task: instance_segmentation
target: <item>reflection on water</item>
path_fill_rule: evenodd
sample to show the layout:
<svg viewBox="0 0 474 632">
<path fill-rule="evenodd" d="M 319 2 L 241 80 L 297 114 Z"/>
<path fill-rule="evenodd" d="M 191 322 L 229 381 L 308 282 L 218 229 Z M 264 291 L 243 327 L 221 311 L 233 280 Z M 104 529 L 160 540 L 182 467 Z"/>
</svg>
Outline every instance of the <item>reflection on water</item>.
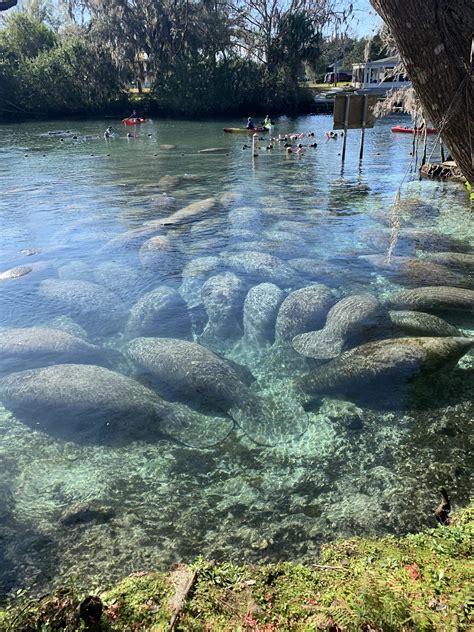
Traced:
<svg viewBox="0 0 474 632">
<path fill-rule="evenodd" d="M 198 555 L 236 560 L 313 559 L 321 543 L 336 536 L 404 532 L 429 525 L 440 484 L 449 490 L 455 505 L 464 503 L 469 493 L 468 425 L 473 416 L 472 393 L 473 236 L 468 201 L 461 187 L 413 179 L 394 208 L 395 193 L 409 166 L 411 141 L 389 133 L 394 121 L 381 122 L 366 135 L 366 159 L 359 170 L 357 133 L 350 132 L 344 176 L 340 169 L 340 141 L 324 140 L 331 119 L 320 115 L 282 123 L 275 132 L 315 131 L 319 147 L 307 147 L 303 156 L 287 155 L 281 143 L 253 160 L 244 137 L 222 134 L 219 124 L 157 121 L 144 124 L 133 138 L 102 139 L 105 122 L 4 125 L 0 142 L 2 248 L 0 254 L 0 403 L 0 527 L 1 531 L 0 588 L 3 594 L 23 584 L 45 591 L 62 573 L 103 582 L 139 568 L 159 567 Z M 205 148 L 222 148 L 219 153 L 197 153 Z"/>
</svg>

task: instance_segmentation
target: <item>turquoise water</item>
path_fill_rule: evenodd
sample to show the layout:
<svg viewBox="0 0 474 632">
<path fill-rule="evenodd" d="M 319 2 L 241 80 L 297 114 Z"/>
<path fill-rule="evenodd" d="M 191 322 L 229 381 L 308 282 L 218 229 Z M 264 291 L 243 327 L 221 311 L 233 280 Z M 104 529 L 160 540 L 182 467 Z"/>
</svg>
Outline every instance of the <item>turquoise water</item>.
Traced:
<svg viewBox="0 0 474 632">
<path fill-rule="evenodd" d="M 248 136 L 223 133 L 221 123 L 150 120 L 128 137 L 117 121 L 57 122 L 4 125 L 0 137 L 1 227 L 0 273 L 15 269 L 1 280 L 0 395 L 0 593 L 25 585 L 42 592 L 66 575 L 102 585 L 133 570 L 159 568 L 201 555 L 217 559 L 258 561 L 284 559 L 312 562 L 322 542 L 338 537 L 406 532 L 432 524 L 440 485 L 448 489 L 454 505 L 462 505 L 469 497 L 469 424 L 472 419 L 473 356 L 442 358 L 443 373 L 430 372 L 426 383 L 406 383 L 403 361 L 376 380 L 360 378 L 361 366 L 344 376 L 349 361 L 336 365 L 338 354 L 368 342 L 416 336 L 388 323 L 387 308 L 395 291 L 446 284 L 472 291 L 472 261 L 425 266 L 435 252 L 471 253 L 473 238 L 469 202 L 463 186 L 416 179 L 411 157 L 412 137 L 390 133 L 390 127 L 407 121 L 400 116 L 384 120 L 367 132 L 363 165 L 359 165 L 359 132 L 348 132 L 346 163 L 341 173 L 341 139 L 326 141 L 330 116 L 280 120 L 271 135 L 304 133 L 304 155 L 287 154 L 281 142 L 262 141 L 260 155 L 253 159 Z M 347 297 L 370 293 L 377 307 L 375 319 L 344 334 L 357 316 L 358 303 L 337 319 L 329 337 L 334 359 L 301 356 L 292 346 L 294 336 L 323 328 L 330 307 Z M 425 308 L 466 335 L 473 335 L 472 306 L 467 292 L 463 305 Z M 392 241 L 394 265 L 374 264 L 370 255 L 385 255 Z M 158 350 L 136 337 L 173 339 Z M 303 389 L 306 377 L 319 374 L 318 388 Z M 111 139 L 103 139 L 104 128 L 112 122 L 119 132 Z M 176 340 L 198 343 L 213 354 Z M 394 352 L 389 349 L 381 364 L 389 364 Z M 402 181 L 400 203 L 393 204 Z M 57 339 L 54 331 L 75 337 Z M 195 203 L 185 214 L 171 215 Z M 220 152 L 198 153 L 212 147 Z"/>
</svg>

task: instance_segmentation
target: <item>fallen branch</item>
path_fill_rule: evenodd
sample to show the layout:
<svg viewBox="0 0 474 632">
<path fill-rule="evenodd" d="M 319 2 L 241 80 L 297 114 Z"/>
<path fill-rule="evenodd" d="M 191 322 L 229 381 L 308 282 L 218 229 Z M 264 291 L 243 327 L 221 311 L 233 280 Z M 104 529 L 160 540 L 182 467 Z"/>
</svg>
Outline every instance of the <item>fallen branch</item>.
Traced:
<svg viewBox="0 0 474 632">
<path fill-rule="evenodd" d="M 169 632 L 173 632 L 177 619 L 180 613 L 184 607 L 186 599 L 188 595 L 194 584 L 197 574 L 196 572 L 193 572 L 186 584 L 177 602 L 170 620 L 167 630 Z"/>
</svg>

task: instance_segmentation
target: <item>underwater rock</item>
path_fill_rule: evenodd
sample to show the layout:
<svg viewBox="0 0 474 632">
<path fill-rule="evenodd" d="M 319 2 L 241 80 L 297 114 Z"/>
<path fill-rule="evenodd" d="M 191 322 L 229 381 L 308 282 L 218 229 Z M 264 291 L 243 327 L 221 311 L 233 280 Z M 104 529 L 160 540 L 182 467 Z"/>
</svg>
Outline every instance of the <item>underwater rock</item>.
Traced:
<svg viewBox="0 0 474 632">
<path fill-rule="evenodd" d="M 128 337 L 147 336 L 174 336 L 187 339 L 191 338 L 191 323 L 186 303 L 177 291 L 168 287 L 160 287 L 143 295 L 133 306 L 130 311 L 130 315 L 126 327 L 126 333 Z"/>
<path fill-rule="evenodd" d="M 275 324 L 279 308 L 285 297 L 285 293 L 280 288 L 273 284 L 269 283 L 262 283 L 251 288 L 248 292 L 244 302 L 243 320 L 244 334 L 244 338 L 248 343 L 263 344 L 267 342 L 273 343 L 274 339 Z"/>
<path fill-rule="evenodd" d="M 182 282 L 178 290 L 190 309 L 202 304 L 201 290 L 204 283 L 208 278 L 221 270 L 222 266 L 222 260 L 216 256 L 210 256 L 206 257 L 197 257 L 193 259 L 185 265 L 182 271 Z"/>
<path fill-rule="evenodd" d="M 438 250 L 448 250 L 456 252 L 468 252 L 470 248 L 469 243 L 465 240 L 458 239 L 435 231 L 429 228 L 404 228 L 392 233 L 391 228 L 379 228 L 375 230 L 364 231 L 360 233 L 361 239 L 377 250 L 384 251 L 388 251 L 393 238 L 396 238 L 395 252 L 407 251 L 411 252 L 415 249 Z"/>
<path fill-rule="evenodd" d="M 280 286 L 287 287 L 294 283 L 297 276 L 293 270 L 280 259 L 269 254 L 251 251 L 239 253 L 223 253 L 221 256 L 225 264 L 233 271 L 237 273 L 246 275 L 255 284 L 263 282 L 269 282 Z"/>
<path fill-rule="evenodd" d="M 141 227 L 124 232 L 106 242 L 98 251 L 100 253 L 109 253 L 121 250 L 134 250 L 138 247 L 148 238 L 157 232 L 156 228 L 148 226 L 143 226 Z"/>
<path fill-rule="evenodd" d="M 191 204 L 173 213 L 167 217 L 157 220 L 153 220 L 145 224 L 151 228 L 159 228 L 165 226 L 174 226 L 192 222 L 204 214 L 213 209 L 217 204 L 215 197 L 211 197 Z"/>
<path fill-rule="evenodd" d="M 425 336 L 434 337 L 438 336 L 445 337 L 462 337 L 463 335 L 459 330 L 438 316 L 417 311 L 400 310 L 398 311 L 389 311 L 389 317 L 392 324 L 398 329 L 405 333 L 416 336 Z"/>
<path fill-rule="evenodd" d="M 304 392 L 312 394 L 319 393 L 344 392 L 348 389 L 353 390 L 371 386 L 379 387 L 383 384 L 387 389 L 387 394 L 382 390 L 378 391 L 380 396 L 395 392 L 398 386 L 419 375 L 433 373 L 443 368 L 453 368 L 461 357 L 474 346 L 474 339 L 458 337 L 451 338 L 415 337 L 409 338 L 388 339 L 364 344 L 343 353 L 335 359 L 297 380 Z"/>
<path fill-rule="evenodd" d="M 334 298 L 330 289 L 323 285 L 315 284 L 297 290 L 288 295 L 281 305 L 277 317 L 275 331 L 275 338 L 277 342 L 291 342 L 292 339 L 299 334 L 321 328 L 324 324 L 327 315 L 330 308 L 334 302 Z"/>
<path fill-rule="evenodd" d="M 90 282 L 78 280 L 65 280 L 47 279 L 40 284 L 39 291 L 40 296 L 50 302 L 51 306 L 67 313 L 89 332 L 99 335 L 106 335 L 117 331 L 120 327 L 124 320 L 126 312 L 124 305 L 117 296 L 105 288 Z"/>
<path fill-rule="evenodd" d="M 197 343 L 174 339 L 156 338 L 137 338 L 128 344 L 127 351 L 130 358 L 154 377 L 157 382 L 157 388 L 169 398 L 178 400 L 210 410 L 222 410 L 232 417 L 251 440 L 262 445 L 274 445 L 288 442 L 306 431 L 309 422 L 306 414 L 298 404 L 294 403 L 283 410 L 272 401 L 258 396 L 251 391 L 242 379 L 242 373 L 216 354 Z"/>
<path fill-rule="evenodd" d="M 466 276 L 455 272 L 443 266 L 428 260 L 412 257 L 392 256 L 389 261 L 385 255 L 363 255 L 358 258 L 367 262 L 377 268 L 382 269 L 391 273 L 391 278 L 406 285 L 408 284 L 417 286 L 422 285 L 437 285 L 459 287 L 472 287 L 473 281 Z"/>
<path fill-rule="evenodd" d="M 209 278 L 204 284 L 201 292 L 202 300 L 208 316 L 208 320 L 200 339 L 208 346 L 218 349 L 222 346 L 227 346 L 234 340 L 241 336 L 243 299 L 245 287 L 241 279 L 232 272 L 225 272 Z"/>
<path fill-rule="evenodd" d="M 11 280 L 19 278 L 25 276 L 33 271 L 33 268 L 29 266 L 18 266 L 13 268 L 12 268 L 0 273 L 0 281 L 5 280 Z"/>
<path fill-rule="evenodd" d="M 14 373 L 0 380 L 0 398 L 4 405 L 20 419 L 35 429 L 63 439 L 86 444 L 113 444 L 123 441 L 159 439 L 157 417 L 161 404 L 161 398 L 137 382 L 120 374 L 101 367 L 82 364 L 63 364 L 53 366 Z"/>
<path fill-rule="evenodd" d="M 338 302 L 329 310 L 324 328 L 318 331 L 300 334 L 293 338 L 292 345 L 295 350 L 303 356 L 318 359 L 330 359 L 340 355 L 348 339 L 353 336 L 360 336 L 381 324 L 389 322 L 387 311 L 376 298 L 369 294 L 361 294 L 347 297 Z"/>
<path fill-rule="evenodd" d="M 397 310 L 443 311 L 458 310 L 470 312 L 474 311 L 474 290 L 443 286 L 428 286 L 409 290 L 402 290 L 389 295 L 385 301 L 385 303 L 390 309 Z"/>
<path fill-rule="evenodd" d="M 71 261 L 58 268 L 58 277 L 63 280 L 86 280 L 90 277 L 91 273 L 90 267 L 86 263 L 79 261 Z"/>
<path fill-rule="evenodd" d="M 25 367 L 32 368 L 41 367 L 53 364 L 69 363 L 80 364 L 105 364 L 106 353 L 98 347 L 70 334 L 60 330 L 40 327 L 32 327 L 2 330 L 0 337 L 0 373 L 6 373 L 20 370 Z"/>
</svg>

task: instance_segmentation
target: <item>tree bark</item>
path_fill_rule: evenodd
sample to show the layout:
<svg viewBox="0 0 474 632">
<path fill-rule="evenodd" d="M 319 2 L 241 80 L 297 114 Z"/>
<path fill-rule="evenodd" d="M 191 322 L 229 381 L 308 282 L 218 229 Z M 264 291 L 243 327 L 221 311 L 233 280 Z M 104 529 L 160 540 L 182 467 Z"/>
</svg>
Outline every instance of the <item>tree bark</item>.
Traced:
<svg viewBox="0 0 474 632">
<path fill-rule="evenodd" d="M 414 88 L 423 106 L 436 128 L 441 130 L 441 136 L 467 181 L 474 184 L 474 162 L 473 158 L 474 124 L 472 39 L 474 31 L 474 0 L 371 0 L 372 5 L 389 27 Z"/>
</svg>

